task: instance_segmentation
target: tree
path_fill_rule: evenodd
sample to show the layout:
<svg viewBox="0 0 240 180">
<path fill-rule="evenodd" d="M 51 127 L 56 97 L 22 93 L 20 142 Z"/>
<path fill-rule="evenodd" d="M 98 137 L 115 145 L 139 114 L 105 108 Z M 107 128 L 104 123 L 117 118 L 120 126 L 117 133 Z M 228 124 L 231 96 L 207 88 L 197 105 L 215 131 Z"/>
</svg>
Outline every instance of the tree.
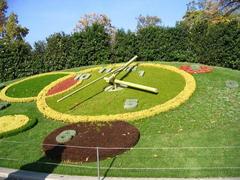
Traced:
<svg viewBox="0 0 240 180">
<path fill-rule="evenodd" d="M 27 35 L 29 30 L 27 28 L 23 27 L 22 26 L 17 23 L 19 23 L 18 20 L 18 16 L 16 14 L 12 13 L 11 13 L 9 17 L 8 16 L 7 21 L 5 27 L 5 31 L 6 35 L 5 33 L 6 38 L 8 38 L 10 40 L 23 40 L 26 35 Z"/>
<path fill-rule="evenodd" d="M 227 15 L 233 14 L 235 12 L 240 9 L 240 0 L 220 0 L 219 4 L 219 8 L 223 11 L 224 11 L 224 14 Z"/>
<path fill-rule="evenodd" d="M 91 14 L 87 14 L 80 18 L 80 19 L 76 25 L 76 27 L 74 29 L 75 32 L 79 32 L 84 31 L 88 28 L 94 25 L 95 24 L 99 25 L 104 27 L 105 32 L 110 35 L 111 39 L 111 44 L 114 44 L 115 38 L 116 30 L 114 26 L 112 26 L 110 18 L 107 15 L 103 14 L 89 13 Z"/>
<path fill-rule="evenodd" d="M 32 53 L 32 60 L 33 60 L 32 64 L 33 74 L 40 73 L 40 72 L 44 72 L 45 70 L 44 64 L 45 62 L 45 56 L 47 45 L 45 41 L 38 41 L 34 43 L 34 49 Z"/>
<path fill-rule="evenodd" d="M 240 9 L 240 0 L 201 0 L 195 1 L 196 0 L 189 2 L 187 9 L 186 15 L 184 16 L 184 20 L 187 24 L 191 26 L 195 23 L 206 20 L 207 21 L 211 23 L 216 23 L 229 21 L 236 18 L 236 16 L 233 16 L 234 12 L 238 12 L 236 11 Z"/>
<path fill-rule="evenodd" d="M 6 15 L 5 14 L 8 7 L 7 4 L 6 0 L 0 0 L 0 37 L 4 36 L 3 35 L 3 31 L 4 25 L 6 21 Z"/>
<path fill-rule="evenodd" d="M 161 24 L 161 19 L 159 17 L 155 16 L 151 16 L 147 15 L 147 16 L 140 15 L 136 18 L 137 20 L 137 30 L 141 30 L 140 29 L 152 26 L 157 26 Z"/>
</svg>

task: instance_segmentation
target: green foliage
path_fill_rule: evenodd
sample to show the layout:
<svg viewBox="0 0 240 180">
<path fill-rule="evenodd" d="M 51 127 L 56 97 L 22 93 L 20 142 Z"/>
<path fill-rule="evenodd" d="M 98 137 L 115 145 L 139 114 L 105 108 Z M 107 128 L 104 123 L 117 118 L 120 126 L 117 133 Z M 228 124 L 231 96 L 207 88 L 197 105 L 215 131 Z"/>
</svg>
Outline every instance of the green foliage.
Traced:
<svg viewBox="0 0 240 180">
<path fill-rule="evenodd" d="M 65 130 L 63 131 L 59 134 L 56 136 L 56 139 L 57 143 L 62 144 L 63 144 L 69 141 L 76 135 L 76 131 L 74 130 Z"/>
<path fill-rule="evenodd" d="M 47 45 L 45 53 L 44 67 L 46 71 L 52 71 L 59 70 L 67 68 L 69 68 L 69 59 L 71 44 L 70 40 L 70 36 L 65 34 L 66 33 L 56 33 L 47 38 Z"/>
<path fill-rule="evenodd" d="M 39 41 L 34 44 L 34 50 L 32 51 L 30 45 L 23 41 L 24 31 L 15 32 L 14 27 L 21 27 L 16 23 L 10 26 L 11 31 L 10 35 L 0 39 L 0 80 L 4 81 L 39 73 L 81 66 L 109 63 L 124 62 L 128 60 L 135 55 L 139 55 L 139 60 L 146 61 L 154 61 L 158 60 L 167 61 L 186 61 L 226 67 L 240 69 L 240 63 L 239 59 L 240 55 L 240 26 L 239 21 L 233 19 L 229 19 L 222 21 L 220 20 L 215 23 L 200 18 L 189 26 L 186 19 L 178 24 L 174 27 L 148 26 L 139 29 L 137 33 L 129 31 L 119 30 L 115 33 L 115 37 L 113 42 L 112 34 L 107 33 L 103 25 L 94 23 L 90 26 L 86 26 L 84 30 L 68 35 L 61 33 L 56 33 L 48 37 L 46 41 Z M 197 13 L 199 11 L 192 11 Z M 198 14 L 192 15 L 200 16 Z"/>
<path fill-rule="evenodd" d="M 154 27 L 150 27 L 142 29 L 138 32 L 137 36 L 138 42 L 137 47 L 138 45 L 138 54 L 142 60 L 155 61 L 160 59 L 166 61 L 191 61 L 194 57 L 190 57 L 191 53 L 188 48 L 188 44 L 187 39 L 188 35 L 187 31 L 183 27 L 179 25 L 174 28 Z"/>
<path fill-rule="evenodd" d="M 29 30 L 27 28 L 23 27 L 22 26 L 18 24 L 18 16 L 16 14 L 12 13 L 7 19 L 5 26 L 5 34 L 6 32 L 5 36 L 6 38 L 12 41 L 15 40 L 23 40 L 23 38 L 27 35 Z"/>
<path fill-rule="evenodd" d="M 9 131 L 1 133 L 0 134 L 0 139 L 3 138 L 15 135 L 19 133 L 27 130 L 32 128 L 33 126 L 37 124 L 37 122 L 38 122 L 36 118 L 32 118 L 34 119 L 29 119 L 29 121 L 24 125 L 16 129 Z"/>
<path fill-rule="evenodd" d="M 76 67 L 84 65 L 87 65 L 100 64 L 108 62 L 110 57 L 110 37 L 105 31 L 103 26 L 96 24 L 91 25 L 93 26 L 87 27 L 86 27 L 85 31 L 79 32 L 74 33 L 71 38 L 72 45 L 71 52 L 70 63 L 70 67 Z"/>
<path fill-rule="evenodd" d="M 11 42 L 7 40 L 1 38 L 0 43 L 0 80 L 3 81 L 19 78 L 25 76 L 32 74 L 32 65 L 31 60 L 32 62 L 31 53 L 31 46 L 23 41 L 13 41 Z"/>
<path fill-rule="evenodd" d="M 189 43 L 192 48 L 193 53 L 196 54 L 198 64 L 199 63 L 232 68 L 236 69 L 240 69 L 240 59 L 239 61 L 240 53 L 240 27 L 238 21 L 232 21 L 227 23 L 210 24 L 206 22 L 202 22 L 197 24 L 190 30 Z"/>
<path fill-rule="evenodd" d="M 7 102 L 0 102 L 0 110 L 2 110 L 10 106 L 11 104 Z"/>
<path fill-rule="evenodd" d="M 34 51 L 32 53 L 32 67 L 35 67 L 31 69 L 33 69 L 33 74 L 45 72 L 46 71 L 45 67 L 44 63 L 45 65 L 45 54 L 47 46 L 46 42 L 44 41 L 38 41 L 34 43 Z"/>
<path fill-rule="evenodd" d="M 112 56 L 111 61 L 112 63 L 125 62 L 129 60 L 129 59 L 133 57 L 133 55 L 138 54 L 137 45 L 137 37 L 135 33 L 130 31 L 126 32 L 122 29 L 117 31 L 115 39 L 115 42 L 112 49 Z"/>
</svg>

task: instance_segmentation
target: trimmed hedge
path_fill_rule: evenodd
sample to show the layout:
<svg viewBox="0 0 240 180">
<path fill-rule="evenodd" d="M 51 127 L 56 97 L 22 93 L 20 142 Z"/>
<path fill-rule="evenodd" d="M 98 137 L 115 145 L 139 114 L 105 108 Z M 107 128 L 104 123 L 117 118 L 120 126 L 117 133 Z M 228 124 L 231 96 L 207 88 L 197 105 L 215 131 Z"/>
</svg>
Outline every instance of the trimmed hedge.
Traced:
<svg viewBox="0 0 240 180">
<path fill-rule="evenodd" d="M 30 45 L 22 41 L 6 42 L 8 41 L 0 39 L 0 80 L 4 81 L 39 73 L 81 66 L 108 63 L 125 62 L 135 55 L 139 55 L 139 60 L 144 61 L 144 60 L 151 61 L 159 60 L 164 61 L 185 61 L 225 67 L 236 69 L 240 69 L 240 24 L 236 21 L 232 21 L 227 23 L 210 24 L 206 22 L 201 22 L 189 28 L 180 23 L 173 27 L 150 27 L 144 28 L 135 33 L 130 31 L 118 30 L 115 36 L 115 42 L 110 44 L 111 38 L 105 31 L 103 26 L 95 24 L 83 31 L 67 35 L 63 33 L 56 33 L 48 37 L 46 43 L 41 41 L 35 43 L 33 52 Z"/>
</svg>

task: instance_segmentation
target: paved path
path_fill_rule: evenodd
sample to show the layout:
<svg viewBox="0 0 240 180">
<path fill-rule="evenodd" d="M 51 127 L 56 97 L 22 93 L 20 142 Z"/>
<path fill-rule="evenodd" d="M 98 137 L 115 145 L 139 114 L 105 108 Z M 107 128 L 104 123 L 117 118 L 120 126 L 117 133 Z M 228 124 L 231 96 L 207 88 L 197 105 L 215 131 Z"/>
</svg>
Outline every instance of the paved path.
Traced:
<svg viewBox="0 0 240 180">
<path fill-rule="evenodd" d="M 77 176 L 61 175 L 55 174 L 51 174 L 35 172 L 20 170 L 4 168 L 0 168 L 0 180 L 45 180 L 43 179 L 50 180 L 98 180 L 98 178 L 97 177 Z M 240 177 L 234 178 L 130 178 L 112 177 L 108 177 L 104 178 L 101 178 L 101 180 L 240 180 Z"/>
</svg>

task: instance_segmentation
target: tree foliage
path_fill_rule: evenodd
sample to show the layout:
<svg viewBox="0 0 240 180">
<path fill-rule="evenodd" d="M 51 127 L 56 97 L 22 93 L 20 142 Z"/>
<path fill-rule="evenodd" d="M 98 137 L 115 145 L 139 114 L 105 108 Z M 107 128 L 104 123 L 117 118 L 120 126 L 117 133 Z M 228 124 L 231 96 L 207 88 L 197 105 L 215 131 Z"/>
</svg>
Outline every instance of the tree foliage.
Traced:
<svg viewBox="0 0 240 180">
<path fill-rule="evenodd" d="M 147 15 L 147 16 L 140 15 L 136 18 L 137 20 L 137 30 L 143 29 L 144 28 L 152 26 L 157 26 L 161 24 L 161 19 L 159 17 L 155 16 L 151 16 Z"/>
</svg>

